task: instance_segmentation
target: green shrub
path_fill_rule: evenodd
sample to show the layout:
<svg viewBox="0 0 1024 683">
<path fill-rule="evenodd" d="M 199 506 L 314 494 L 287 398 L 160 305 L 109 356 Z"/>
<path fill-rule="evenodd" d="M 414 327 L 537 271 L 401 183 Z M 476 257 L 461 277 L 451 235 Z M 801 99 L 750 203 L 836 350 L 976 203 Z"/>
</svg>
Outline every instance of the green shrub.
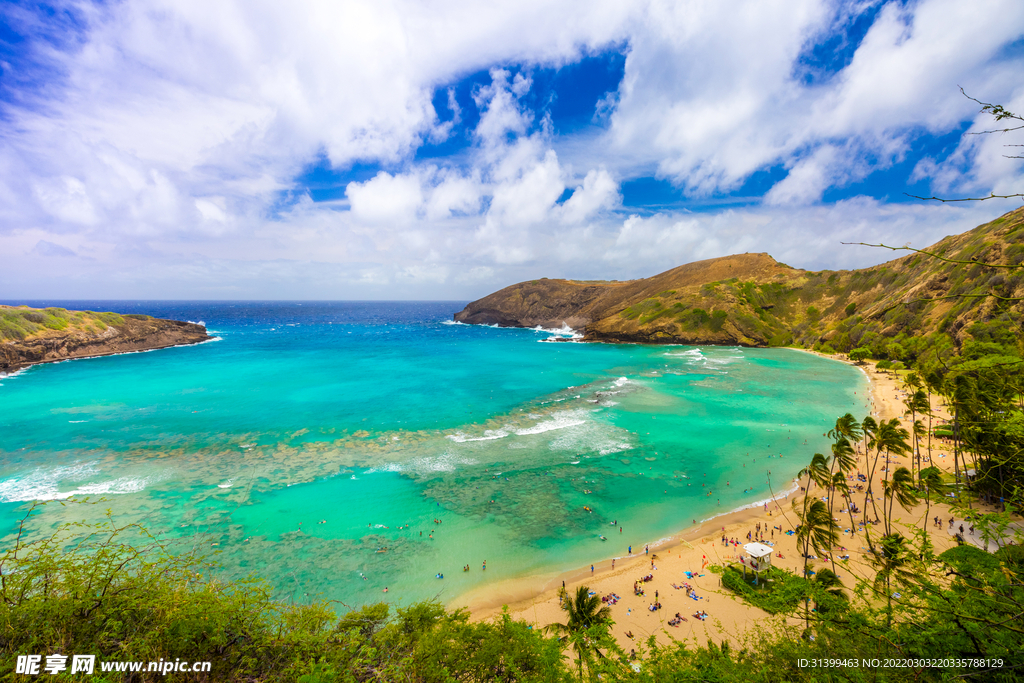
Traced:
<svg viewBox="0 0 1024 683">
<path fill-rule="evenodd" d="M 716 310 L 711 314 L 710 323 L 710 329 L 714 332 L 720 332 L 728 318 L 727 312 L 723 310 Z"/>
<path fill-rule="evenodd" d="M 773 614 L 791 613 L 800 605 L 802 600 L 808 593 L 808 581 L 776 567 L 772 567 L 761 573 L 758 586 L 754 586 L 752 572 L 748 572 L 745 580 L 742 571 L 733 564 L 722 570 L 722 584 L 741 597 L 748 603 Z"/>
</svg>

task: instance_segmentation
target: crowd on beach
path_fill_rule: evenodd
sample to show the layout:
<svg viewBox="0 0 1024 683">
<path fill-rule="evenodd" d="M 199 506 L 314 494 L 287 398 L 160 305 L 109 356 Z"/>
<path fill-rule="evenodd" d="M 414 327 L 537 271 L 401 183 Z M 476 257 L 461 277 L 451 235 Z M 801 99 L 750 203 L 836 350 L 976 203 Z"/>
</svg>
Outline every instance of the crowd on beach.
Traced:
<svg viewBox="0 0 1024 683">
<path fill-rule="evenodd" d="M 796 541 L 797 521 L 791 507 L 807 493 L 798 485 L 792 493 L 779 493 L 761 508 L 732 513 L 704 523 L 654 548 L 646 544 L 642 553 L 633 554 L 633 545 L 627 545 L 626 556 L 595 563 L 595 571 L 572 577 L 609 598 L 603 602 L 615 606 L 613 633 L 625 647 L 638 633 L 665 638 L 664 626 L 687 630 L 675 637 L 695 636 L 701 643 L 710 638 L 716 642 L 741 632 L 750 624 L 768 617 L 763 611 L 744 603 L 721 585 L 720 574 L 705 572 L 708 565 L 736 565 L 758 570 L 764 562 L 801 574 L 804 562 L 843 562 L 836 568 L 847 589 L 851 588 L 856 578 L 874 575 L 866 556 L 867 544 L 863 535 L 879 523 L 850 499 L 837 498 L 834 513 L 845 538 L 828 557 L 804 556 Z M 868 374 L 872 382 L 872 411 L 877 419 L 904 418 L 903 407 L 894 378 Z M 557 598 L 549 591 L 510 606 L 514 615 L 543 625 L 564 619 Z M 848 476 L 851 493 L 866 494 L 871 456 L 857 443 L 856 454 L 861 465 L 860 472 Z M 938 552 L 954 544 L 954 532 L 971 535 L 969 522 L 962 530 L 945 524 L 934 526 L 933 542 Z M 874 471 L 873 491 L 880 496 L 888 468 L 905 464 L 894 456 Z M 758 542 L 773 549 L 769 557 L 752 558 L 744 552 L 744 544 Z M 951 468 L 951 458 L 943 458 L 943 444 L 937 440 L 932 445 L 936 463 L 942 470 Z M 934 503 L 931 509 L 940 521 L 950 517 L 948 507 Z M 702 604 L 698 610 L 680 609 L 679 600 L 692 600 Z M 632 582 L 632 600 L 618 597 Z M 474 610 L 474 618 L 487 618 L 487 609 Z M 908 522 L 920 529 L 921 520 L 908 518 Z M 664 618 L 659 615 L 670 608 L 675 616 Z M 921 462 L 929 463 L 928 454 L 922 449 Z M 937 405 L 939 421 L 946 417 Z M 644 573 L 636 578 L 639 567 Z"/>
</svg>

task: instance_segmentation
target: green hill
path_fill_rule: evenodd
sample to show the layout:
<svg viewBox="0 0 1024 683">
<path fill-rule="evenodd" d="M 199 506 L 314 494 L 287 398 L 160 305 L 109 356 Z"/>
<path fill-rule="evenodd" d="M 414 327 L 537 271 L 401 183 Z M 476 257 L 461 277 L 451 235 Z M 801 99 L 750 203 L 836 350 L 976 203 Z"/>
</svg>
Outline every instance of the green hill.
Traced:
<svg viewBox="0 0 1024 683">
<path fill-rule="evenodd" d="M 786 266 L 766 254 L 733 255 L 684 265 L 649 278 L 622 283 L 601 283 L 546 279 L 515 284 L 470 304 L 454 318 L 466 323 L 556 327 L 565 323 L 584 332 L 585 340 L 594 341 L 771 346 L 795 345 L 843 352 L 866 345 L 876 358 L 897 357 L 913 348 L 918 338 L 943 332 L 958 347 L 967 339 L 1016 344 L 1022 312 L 1021 302 L 1005 299 L 1024 296 L 1024 268 L 998 268 L 986 264 L 1020 265 L 1024 260 L 1024 207 L 962 234 L 947 237 L 925 250 L 944 258 L 968 262 L 959 264 L 916 253 L 862 270 L 810 271 Z"/>
</svg>

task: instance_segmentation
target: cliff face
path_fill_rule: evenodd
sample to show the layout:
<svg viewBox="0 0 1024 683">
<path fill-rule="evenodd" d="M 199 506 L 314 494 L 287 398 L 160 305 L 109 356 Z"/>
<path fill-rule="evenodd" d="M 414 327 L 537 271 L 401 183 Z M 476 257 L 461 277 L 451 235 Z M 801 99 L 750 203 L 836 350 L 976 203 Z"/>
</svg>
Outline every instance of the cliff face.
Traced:
<svg viewBox="0 0 1024 683">
<path fill-rule="evenodd" d="M 30 365 L 74 358 L 92 357 L 199 343 L 211 339 L 203 325 L 136 315 L 121 316 L 116 314 L 67 311 L 63 309 L 36 309 L 0 306 L 0 373 L 8 373 Z"/>
<path fill-rule="evenodd" d="M 530 327 L 559 327 L 564 323 L 584 333 L 584 340 L 600 341 L 761 346 L 827 343 L 842 351 L 859 344 L 944 331 L 958 343 L 977 323 L 1009 329 L 1022 323 L 1024 312 L 1020 298 L 1024 296 L 1024 207 L 963 234 L 950 236 L 925 250 L 943 258 L 914 253 L 877 266 L 853 271 L 807 271 L 780 264 L 767 254 L 741 254 L 687 264 L 649 278 L 627 282 L 594 283 L 545 279 L 513 285 L 470 304 L 454 318 L 464 322 Z"/>
</svg>

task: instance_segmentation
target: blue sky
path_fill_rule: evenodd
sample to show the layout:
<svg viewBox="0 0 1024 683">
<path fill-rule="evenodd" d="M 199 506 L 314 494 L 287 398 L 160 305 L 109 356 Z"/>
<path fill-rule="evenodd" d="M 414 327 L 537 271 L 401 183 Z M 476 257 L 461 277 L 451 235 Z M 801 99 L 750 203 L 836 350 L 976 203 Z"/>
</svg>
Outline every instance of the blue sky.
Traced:
<svg viewBox="0 0 1024 683">
<path fill-rule="evenodd" d="M 991 122 L 959 91 L 1024 112 L 1024 4 L 1009 0 L 892 2 L 823 0 L 700 2 L 666 0 L 467 2 L 310 2 L 297 7 L 269 1 L 140 0 L 132 2 L 7 2 L 0 16 L 0 298 L 473 299 L 520 280 L 540 277 L 641 278 L 686 262 L 744 251 L 764 251 L 789 264 L 813 269 L 858 267 L 883 261 L 891 254 L 840 243 L 874 241 L 923 246 L 1021 205 L 1018 201 L 954 204 L 924 203 L 907 195 L 971 196 L 1022 192 L 1022 162 L 1005 158 L 1012 136 L 978 136 Z"/>
</svg>

